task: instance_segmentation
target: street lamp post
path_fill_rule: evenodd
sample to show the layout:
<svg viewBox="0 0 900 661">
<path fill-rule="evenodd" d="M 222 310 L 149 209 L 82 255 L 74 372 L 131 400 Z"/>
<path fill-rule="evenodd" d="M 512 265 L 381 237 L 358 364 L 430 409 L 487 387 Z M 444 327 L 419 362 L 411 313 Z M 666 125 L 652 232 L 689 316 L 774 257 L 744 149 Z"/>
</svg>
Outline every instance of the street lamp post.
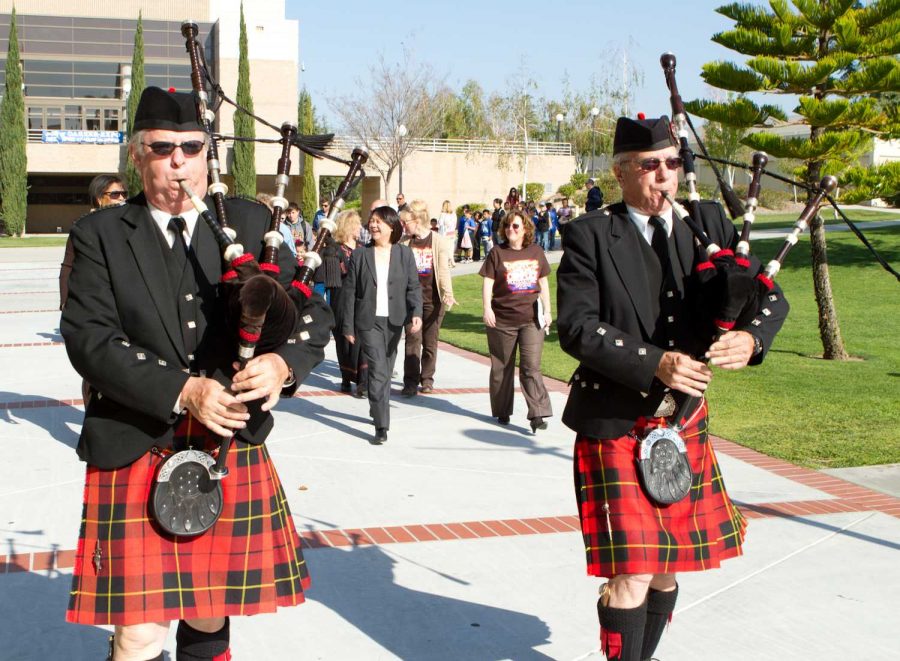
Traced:
<svg viewBox="0 0 900 661">
<path fill-rule="evenodd" d="M 558 113 L 555 118 L 557 123 L 556 136 L 556 141 L 557 143 L 561 142 L 561 137 L 560 133 L 561 129 L 561 123 L 565 117 L 562 113 Z"/>
<path fill-rule="evenodd" d="M 398 186 L 400 195 L 403 193 L 403 171 L 402 167 L 403 157 L 403 146 L 402 148 L 403 138 L 408 134 L 408 129 L 404 124 L 400 124 L 397 128 L 397 134 L 399 138 L 399 153 L 400 155 L 398 167 L 399 184 Z"/>
<path fill-rule="evenodd" d="M 590 109 L 591 119 L 591 147 L 590 176 L 593 177 L 594 173 L 595 142 L 595 121 L 600 112 L 598 107 L 595 106 Z"/>
</svg>

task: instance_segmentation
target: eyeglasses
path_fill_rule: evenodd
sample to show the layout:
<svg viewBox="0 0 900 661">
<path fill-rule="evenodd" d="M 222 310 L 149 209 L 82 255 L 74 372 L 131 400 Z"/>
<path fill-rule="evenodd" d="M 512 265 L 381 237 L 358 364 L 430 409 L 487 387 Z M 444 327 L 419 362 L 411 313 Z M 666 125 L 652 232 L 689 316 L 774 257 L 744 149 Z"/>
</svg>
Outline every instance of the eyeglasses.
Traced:
<svg viewBox="0 0 900 661">
<path fill-rule="evenodd" d="M 515 223 L 508 225 L 508 229 L 514 229 L 518 230 L 522 228 L 522 225 L 518 223 Z"/>
<path fill-rule="evenodd" d="M 176 148 L 180 148 L 185 156 L 194 156 L 200 153 L 204 147 L 204 142 L 200 140 L 192 140 L 177 144 L 172 142 L 158 141 L 151 143 L 141 143 L 147 147 L 156 155 L 163 156 L 167 156 L 172 154 Z"/>
<path fill-rule="evenodd" d="M 103 196 L 112 199 L 127 199 L 128 195 L 127 191 L 123 190 L 112 190 L 112 191 L 103 192 Z"/>
<path fill-rule="evenodd" d="M 655 158 L 642 159 L 641 161 L 630 161 L 636 163 L 643 172 L 652 172 L 658 170 L 663 161 L 669 170 L 676 170 L 682 167 L 683 163 L 683 159 L 680 157 L 670 157 L 665 159 Z"/>
</svg>

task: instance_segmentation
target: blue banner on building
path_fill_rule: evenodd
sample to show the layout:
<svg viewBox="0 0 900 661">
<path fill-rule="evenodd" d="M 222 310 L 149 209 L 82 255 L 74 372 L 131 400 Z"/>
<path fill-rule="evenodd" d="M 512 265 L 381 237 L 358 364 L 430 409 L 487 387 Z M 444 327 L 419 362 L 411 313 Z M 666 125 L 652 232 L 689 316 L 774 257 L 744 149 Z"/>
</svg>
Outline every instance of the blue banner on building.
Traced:
<svg viewBox="0 0 900 661">
<path fill-rule="evenodd" d="M 53 144 L 121 144 L 124 140 L 124 133 L 115 131 L 62 130 L 42 130 L 42 142 Z"/>
</svg>

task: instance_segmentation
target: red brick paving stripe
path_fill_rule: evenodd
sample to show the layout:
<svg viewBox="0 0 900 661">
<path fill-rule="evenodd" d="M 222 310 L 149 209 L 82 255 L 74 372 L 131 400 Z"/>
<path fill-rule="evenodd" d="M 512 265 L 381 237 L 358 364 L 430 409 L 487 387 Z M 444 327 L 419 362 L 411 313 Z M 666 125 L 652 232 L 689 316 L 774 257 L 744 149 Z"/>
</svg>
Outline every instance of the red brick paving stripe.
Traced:
<svg viewBox="0 0 900 661">
<path fill-rule="evenodd" d="M 406 530 L 403 526 L 391 526 L 383 528 L 397 543 L 405 543 L 417 541 L 412 534 Z"/>
<path fill-rule="evenodd" d="M 434 541 L 438 539 L 436 535 L 428 530 L 424 525 L 409 525 L 404 528 L 418 541 Z"/>
<path fill-rule="evenodd" d="M 476 538 L 479 536 L 465 525 L 458 523 L 449 523 L 444 525 L 461 539 L 469 539 Z"/>
<path fill-rule="evenodd" d="M 506 525 L 501 521 L 496 520 L 492 521 L 485 521 L 484 524 L 493 532 L 499 536 L 513 536 L 517 535 L 516 531 Z"/>
<path fill-rule="evenodd" d="M 83 406 L 83 399 L 71 399 L 59 400 L 51 399 L 29 400 L 23 400 L 8 402 L 0 402 L 0 410 L 24 409 L 41 408 L 48 408 L 66 406 Z"/>
<path fill-rule="evenodd" d="M 480 538 L 493 537 L 499 536 L 498 534 L 489 528 L 483 523 L 479 521 L 467 521 L 467 522 L 462 523 Z"/>
<path fill-rule="evenodd" d="M 518 535 L 532 535 L 536 534 L 534 528 L 530 528 L 525 522 L 518 519 L 503 519 L 502 523 L 506 526 L 513 529 Z"/>
<path fill-rule="evenodd" d="M 49 309 L 22 310 L 0 311 L 0 314 L 16 314 L 39 313 L 45 313 L 54 312 L 58 313 L 60 312 L 58 308 L 53 308 Z"/>
<path fill-rule="evenodd" d="M 305 548 L 311 549 L 314 548 L 321 548 L 329 545 L 318 531 L 303 531 L 305 532 L 298 533 Z"/>
<path fill-rule="evenodd" d="M 529 518 L 521 521 L 530 527 L 540 534 L 544 534 L 558 532 L 556 530 L 541 519 Z"/>
<path fill-rule="evenodd" d="M 371 528 L 363 528 L 362 531 L 373 544 L 378 545 L 393 543 L 393 539 L 383 528 L 377 527 Z"/>
<path fill-rule="evenodd" d="M 539 519 L 539 520 L 554 529 L 555 532 L 569 532 L 573 529 L 571 527 L 565 524 L 556 517 L 543 517 Z"/>
<path fill-rule="evenodd" d="M 65 343 L 58 341 L 49 341 L 47 342 L 14 343 L 6 343 L 0 344 L 0 348 L 16 348 L 35 347 L 58 346 L 63 346 Z"/>
<path fill-rule="evenodd" d="M 352 546 L 475 539 L 575 532 L 580 530 L 578 516 L 564 515 L 556 517 L 420 524 L 396 526 L 343 529 L 308 530 L 299 534 L 306 550 Z M 851 512 L 879 511 L 900 519 L 900 499 L 885 495 L 875 494 L 875 496 L 855 499 L 826 499 L 753 504 L 735 503 L 747 519 L 790 518 Z M 6 555 L 0 555 L 0 573 L 40 572 L 74 567 L 75 549 Z"/>
<path fill-rule="evenodd" d="M 459 539 L 457 535 L 445 525 L 441 524 L 429 524 L 425 526 L 438 540 L 447 541 Z"/>
<path fill-rule="evenodd" d="M 321 530 L 320 533 L 330 546 L 337 547 L 348 546 L 352 545 L 351 539 L 347 536 L 343 530 L 335 529 Z"/>
</svg>

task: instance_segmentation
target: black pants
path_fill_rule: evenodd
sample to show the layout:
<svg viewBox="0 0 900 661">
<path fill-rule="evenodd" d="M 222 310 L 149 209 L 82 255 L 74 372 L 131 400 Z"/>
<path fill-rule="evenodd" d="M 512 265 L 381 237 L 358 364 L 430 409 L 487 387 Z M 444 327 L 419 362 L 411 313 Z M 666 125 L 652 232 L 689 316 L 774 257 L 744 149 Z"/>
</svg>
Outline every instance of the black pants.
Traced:
<svg viewBox="0 0 900 661">
<path fill-rule="evenodd" d="M 403 327 L 390 324 L 387 317 L 376 317 L 373 328 L 359 331 L 358 336 L 362 338 L 363 346 L 362 350 L 368 365 L 368 396 L 370 407 L 370 414 L 377 428 L 389 429 L 390 425 L 389 407 L 391 378 Z"/>
</svg>

